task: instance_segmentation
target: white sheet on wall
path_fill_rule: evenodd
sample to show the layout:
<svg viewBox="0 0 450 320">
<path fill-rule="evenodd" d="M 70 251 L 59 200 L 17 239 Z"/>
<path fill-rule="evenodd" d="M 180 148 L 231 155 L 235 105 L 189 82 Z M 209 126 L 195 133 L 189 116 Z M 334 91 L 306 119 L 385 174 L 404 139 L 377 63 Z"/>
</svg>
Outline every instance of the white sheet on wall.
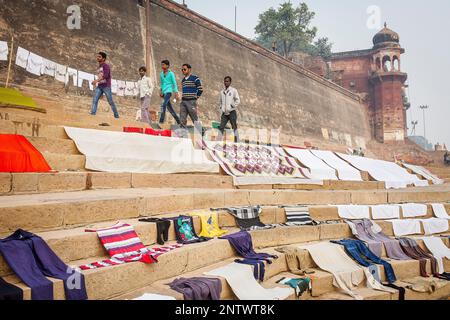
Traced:
<svg viewBox="0 0 450 320">
<path fill-rule="evenodd" d="M 78 85 L 78 70 L 68 67 L 67 70 L 65 83 L 67 86 L 68 82 L 69 84 L 70 78 L 72 78 L 73 87 Z"/>
<path fill-rule="evenodd" d="M 126 82 L 121 80 L 117 80 L 117 85 L 118 83 L 117 90 L 117 95 L 120 96 L 125 96 L 126 84 Z"/>
<path fill-rule="evenodd" d="M 125 84 L 125 96 L 133 96 L 135 90 L 136 84 L 135 82 L 130 81 L 126 81 Z"/>
<path fill-rule="evenodd" d="M 41 71 L 43 63 L 43 58 L 40 56 L 31 52 L 30 51 L 28 58 L 27 66 L 26 69 L 28 72 L 38 76 L 41 76 Z"/>
<path fill-rule="evenodd" d="M 219 173 L 219 166 L 214 162 L 209 160 L 203 150 L 194 149 L 191 140 L 171 137 L 164 137 L 147 135 L 134 133 L 65 127 L 66 133 L 75 143 L 79 151 L 86 156 L 86 169 L 98 171 L 109 172 L 160 173 L 188 173 L 192 172 L 211 173 Z"/>
<path fill-rule="evenodd" d="M 82 71 L 78 71 L 78 81 L 77 85 L 78 87 L 82 87 L 84 81 L 88 81 L 89 86 L 90 90 L 93 90 L 92 80 L 93 82 L 95 78 L 94 74 L 87 73 Z"/>
<path fill-rule="evenodd" d="M 297 159 L 302 164 L 307 167 L 310 171 L 310 175 L 312 179 L 334 180 L 338 180 L 335 169 L 331 167 L 324 162 L 309 151 L 310 150 L 289 148 L 285 147 L 284 150 L 291 156 Z"/>
<path fill-rule="evenodd" d="M 6 41 L 0 41 L 0 61 L 7 61 L 8 59 L 9 50 L 8 45 Z"/>
<path fill-rule="evenodd" d="M 50 76 L 55 77 L 56 69 L 56 63 L 50 60 L 43 58 L 43 61 L 41 69 L 41 75 L 46 75 Z"/>
<path fill-rule="evenodd" d="M 339 180 L 352 181 L 363 181 L 360 171 L 350 165 L 345 161 L 338 157 L 331 151 L 315 150 L 311 150 L 311 153 L 321 159 L 331 167 L 337 170 Z"/>
<path fill-rule="evenodd" d="M 66 83 L 67 66 L 58 64 L 56 64 L 55 80 L 59 81 L 60 82 Z"/>
<path fill-rule="evenodd" d="M 27 68 L 29 54 L 31 53 L 29 51 L 21 47 L 18 47 L 16 57 L 16 65 L 17 65 L 25 69 Z"/>
<path fill-rule="evenodd" d="M 111 82 L 111 90 L 113 94 L 117 94 L 118 90 L 118 81 L 116 79 L 112 79 Z"/>
</svg>

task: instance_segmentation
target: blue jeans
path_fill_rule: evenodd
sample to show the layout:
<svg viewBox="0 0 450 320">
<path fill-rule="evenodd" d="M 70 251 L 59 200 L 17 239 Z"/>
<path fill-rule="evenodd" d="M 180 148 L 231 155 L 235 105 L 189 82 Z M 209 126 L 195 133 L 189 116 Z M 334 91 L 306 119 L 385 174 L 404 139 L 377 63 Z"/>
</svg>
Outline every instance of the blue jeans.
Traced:
<svg viewBox="0 0 450 320">
<path fill-rule="evenodd" d="M 164 96 L 163 104 L 161 105 L 160 110 L 160 117 L 159 122 L 160 124 L 164 123 L 165 119 L 166 109 L 169 111 L 174 118 L 178 125 L 179 124 L 181 123 L 179 118 L 173 108 L 170 100 L 172 95 L 172 93 L 166 93 Z"/>
<path fill-rule="evenodd" d="M 392 267 L 390 263 L 378 257 L 372 252 L 368 248 L 361 240 L 345 239 L 346 240 L 334 241 L 330 241 L 344 246 L 346 252 L 361 265 L 365 267 L 368 267 L 372 264 L 366 260 L 369 260 L 374 263 L 383 265 L 388 282 L 392 283 L 396 281 L 396 277 Z"/>
<path fill-rule="evenodd" d="M 112 110 L 115 118 L 119 118 L 119 116 L 116 105 L 115 104 L 112 97 L 112 92 L 110 87 L 106 87 L 102 88 L 101 87 L 97 87 L 94 93 L 92 105 L 91 110 L 91 115 L 95 115 L 96 114 L 99 100 L 104 93 L 106 97 L 108 102 L 111 107 Z"/>
</svg>

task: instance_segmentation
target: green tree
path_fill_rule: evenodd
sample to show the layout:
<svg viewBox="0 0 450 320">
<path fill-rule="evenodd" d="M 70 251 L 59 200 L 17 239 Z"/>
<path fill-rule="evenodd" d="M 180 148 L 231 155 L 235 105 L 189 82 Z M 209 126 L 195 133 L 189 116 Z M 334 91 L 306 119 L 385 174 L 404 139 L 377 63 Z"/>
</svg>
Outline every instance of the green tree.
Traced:
<svg viewBox="0 0 450 320">
<path fill-rule="evenodd" d="M 255 29 L 257 36 L 256 40 L 264 46 L 270 48 L 275 42 L 280 52 L 287 58 L 292 51 L 300 47 L 309 45 L 315 37 L 317 32 L 317 28 L 309 26 L 316 13 L 310 11 L 306 3 L 300 3 L 296 9 L 289 1 L 280 5 L 278 10 L 271 8 L 259 15 L 259 22 Z"/>
<path fill-rule="evenodd" d="M 312 44 L 306 49 L 306 52 L 311 55 L 323 58 L 326 61 L 330 60 L 330 59 L 332 55 L 332 47 L 333 43 L 330 43 L 328 38 L 326 37 L 322 37 L 324 38 L 319 38 Z"/>
</svg>

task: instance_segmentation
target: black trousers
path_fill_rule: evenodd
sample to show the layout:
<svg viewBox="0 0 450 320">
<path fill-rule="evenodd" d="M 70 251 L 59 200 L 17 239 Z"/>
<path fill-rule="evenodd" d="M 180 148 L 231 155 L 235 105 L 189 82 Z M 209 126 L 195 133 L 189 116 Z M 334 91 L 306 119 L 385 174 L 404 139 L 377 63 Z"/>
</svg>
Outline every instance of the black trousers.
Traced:
<svg viewBox="0 0 450 320">
<path fill-rule="evenodd" d="M 218 138 L 219 141 L 222 140 L 223 134 L 226 126 L 228 122 L 230 122 L 233 130 L 234 132 L 234 140 L 235 142 L 239 142 L 239 138 L 237 124 L 237 113 L 234 109 L 233 111 L 231 111 L 229 115 L 226 115 L 222 113 L 221 120 L 219 128 L 220 134 Z"/>
</svg>

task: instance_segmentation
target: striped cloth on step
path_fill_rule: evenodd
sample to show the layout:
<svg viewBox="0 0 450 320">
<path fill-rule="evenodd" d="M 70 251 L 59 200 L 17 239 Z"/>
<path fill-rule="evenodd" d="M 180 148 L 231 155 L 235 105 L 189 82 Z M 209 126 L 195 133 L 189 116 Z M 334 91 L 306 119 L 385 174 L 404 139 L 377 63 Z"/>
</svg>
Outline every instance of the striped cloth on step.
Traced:
<svg viewBox="0 0 450 320">
<path fill-rule="evenodd" d="M 286 223 L 282 223 L 279 225 L 284 226 L 298 226 L 313 225 L 317 224 L 311 218 L 309 212 L 308 206 L 286 206 L 285 208 L 284 206 L 286 217 Z"/>
</svg>

